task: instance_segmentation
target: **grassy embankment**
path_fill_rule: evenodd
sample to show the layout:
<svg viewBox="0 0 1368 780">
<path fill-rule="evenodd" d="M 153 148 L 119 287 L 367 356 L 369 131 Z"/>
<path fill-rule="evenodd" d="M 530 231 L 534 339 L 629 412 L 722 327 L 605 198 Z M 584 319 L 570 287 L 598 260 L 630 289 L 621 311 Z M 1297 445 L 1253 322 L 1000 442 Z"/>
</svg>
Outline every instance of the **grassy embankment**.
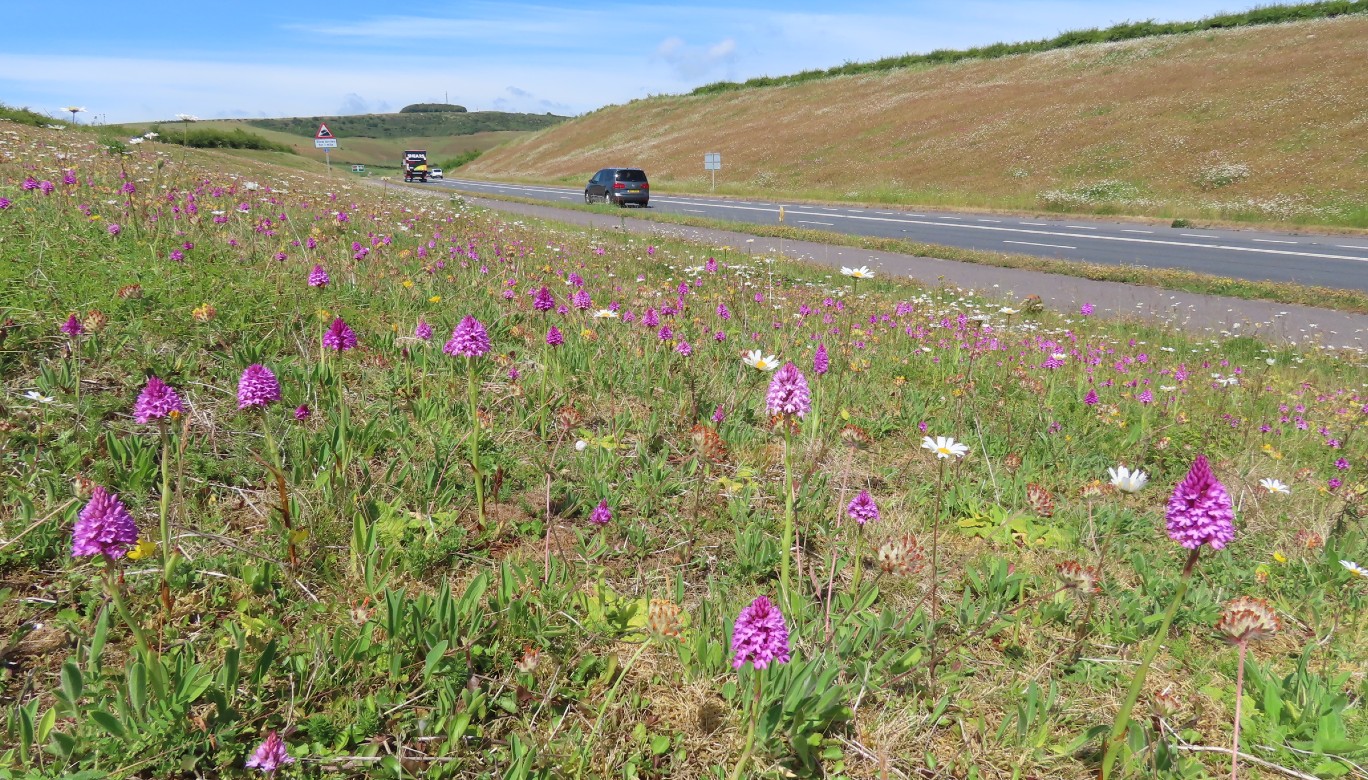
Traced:
<svg viewBox="0 0 1368 780">
<path fill-rule="evenodd" d="M 236 775 L 264 735 L 277 730 L 296 763 L 277 776 L 576 777 L 917 777 L 1094 777 L 1102 741 L 1148 647 L 1158 650 L 1121 752 L 1138 774 L 1168 779 L 1228 775 L 1237 670 L 1243 668 L 1242 778 L 1281 777 L 1266 766 L 1344 777 L 1363 764 L 1367 582 L 1338 561 L 1366 559 L 1363 366 L 1324 354 L 1267 348 L 1248 338 L 1209 341 L 1087 317 L 1003 311 L 999 302 L 877 278 L 857 281 L 775 258 L 747 258 L 709 247 L 525 220 L 152 142 L 114 157 L 87 135 L 5 125 L 0 133 L 0 292 L 0 480 L 0 656 L 0 772 L 14 777 Z M 1234 537 L 1221 551 L 1204 548 L 1189 580 L 1181 572 L 1188 553 L 1165 535 L 1165 502 L 1202 453 L 1235 506 Z M 97 487 L 119 495 L 142 534 L 135 559 L 72 558 L 72 530 Z M 782 607 L 792 657 L 734 669 L 731 639 L 740 608 L 763 594 Z M 748 348 L 795 363 L 811 386 L 811 407 L 791 428 L 770 418 L 766 392 L 776 375 L 739 360 Z M 1214 628 L 1235 596 L 1258 597 L 1264 628 L 1280 629 L 1242 654 Z M 266 365 L 282 384 L 280 401 L 244 410 L 239 378 L 250 364 Z M 473 358 L 444 355 L 441 345 L 466 314 L 487 326 L 491 349 Z M 153 375 L 177 390 L 183 411 L 138 422 L 133 407 Z M 1150 484 L 1117 491 L 1106 471 L 1120 463 L 1147 472 Z M 881 516 L 860 526 L 846 507 L 867 489 Z M 963 441 L 943 459 L 922 446 L 922 433 Z M 1185 590 L 1173 624 L 1160 632 L 1158 615 Z M 554 308 L 533 305 L 544 284 Z"/>
<path fill-rule="evenodd" d="M 606 164 L 641 165 L 661 191 L 708 192 L 701 154 L 711 150 L 724 156 L 716 190 L 721 194 L 934 207 L 1131 215 L 1149 218 L 1368 228 L 1363 182 L 1368 175 L 1368 152 L 1362 144 L 1364 115 L 1368 115 L 1368 70 L 1361 66 L 1368 16 L 1357 14 L 1337 18 L 1160 36 L 943 64 L 921 63 L 889 70 L 778 82 L 770 86 L 644 99 L 598 110 L 485 154 L 463 172 L 468 175 L 580 185 L 590 172 Z"/>
</svg>

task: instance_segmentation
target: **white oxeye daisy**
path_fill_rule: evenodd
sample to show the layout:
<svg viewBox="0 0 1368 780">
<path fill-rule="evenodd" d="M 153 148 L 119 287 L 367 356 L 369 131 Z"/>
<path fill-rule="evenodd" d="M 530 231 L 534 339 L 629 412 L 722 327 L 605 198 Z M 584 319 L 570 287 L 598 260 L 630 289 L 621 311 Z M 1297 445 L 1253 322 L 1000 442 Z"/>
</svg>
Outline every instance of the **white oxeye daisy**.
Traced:
<svg viewBox="0 0 1368 780">
<path fill-rule="evenodd" d="M 758 350 L 753 350 L 746 353 L 742 360 L 745 364 L 760 370 L 769 372 L 777 369 L 779 365 L 777 357 L 773 355 L 764 355 L 762 351 Z"/>
<path fill-rule="evenodd" d="M 858 279 L 862 279 L 873 278 L 875 274 L 866 265 L 855 269 L 844 267 L 840 268 L 843 275 L 852 277 Z"/>
<path fill-rule="evenodd" d="M 1282 494 L 1286 495 L 1291 493 L 1289 486 L 1276 479 L 1270 478 L 1264 478 L 1260 480 L 1260 487 L 1271 494 Z"/>
<path fill-rule="evenodd" d="M 1341 560 L 1340 563 L 1353 574 L 1360 577 L 1368 578 L 1368 569 L 1354 562 L 1346 560 Z"/>
<path fill-rule="evenodd" d="M 942 459 L 954 457 L 958 459 L 965 457 L 969 449 L 967 445 L 956 442 L 952 437 L 937 437 L 925 436 L 922 441 L 922 448 L 935 453 L 937 457 Z"/>
<path fill-rule="evenodd" d="M 1147 484 L 1148 476 L 1141 470 L 1132 471 L 1122 464 L 1114 468 L 1109 468 L 1108 472 L 1111 478 L 1111 484 L 1119 490 L 1126 493 L 1135 493 L 1141 490 Z"/>
</svg>

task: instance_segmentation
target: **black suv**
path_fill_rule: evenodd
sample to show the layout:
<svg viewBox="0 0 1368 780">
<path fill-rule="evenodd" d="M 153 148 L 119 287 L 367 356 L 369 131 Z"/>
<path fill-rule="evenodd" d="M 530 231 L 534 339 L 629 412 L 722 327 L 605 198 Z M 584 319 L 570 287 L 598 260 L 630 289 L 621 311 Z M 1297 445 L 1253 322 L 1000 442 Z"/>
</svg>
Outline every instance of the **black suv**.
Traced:
<svg viewBox="0 0 1368 780">
<path fill-rule="evenodd" d="M 649 196 L 649 184 L 645 172 L 639 169 L 629 168 L 606 168 L 599 171 L 587 184 L 584 192 L 585 202 L 591 204 L 596 202 L 613 203 L 622 206 L 632 203 L 644 208 L 648 206 Z"/>
</svg>

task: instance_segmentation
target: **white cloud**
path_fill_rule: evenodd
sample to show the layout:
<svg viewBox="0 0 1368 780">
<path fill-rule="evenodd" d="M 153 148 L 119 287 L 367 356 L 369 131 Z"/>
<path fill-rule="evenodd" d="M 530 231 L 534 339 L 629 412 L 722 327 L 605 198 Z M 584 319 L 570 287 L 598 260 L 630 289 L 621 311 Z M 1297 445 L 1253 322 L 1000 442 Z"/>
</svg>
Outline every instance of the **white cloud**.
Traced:
<svg viewBox="0 0 1368 780">
<path fill-rule="evenodd" d="M 682 79 L 691 81 L 720 69 L 724 69 L 735 63 L 737 46 L 735 39 L 726 38 L 709 46 L 691 46 L 678 36 L 672 36 L 662 41 L 655 50 L 656 56 L 663 61 Z"/>
</svg>

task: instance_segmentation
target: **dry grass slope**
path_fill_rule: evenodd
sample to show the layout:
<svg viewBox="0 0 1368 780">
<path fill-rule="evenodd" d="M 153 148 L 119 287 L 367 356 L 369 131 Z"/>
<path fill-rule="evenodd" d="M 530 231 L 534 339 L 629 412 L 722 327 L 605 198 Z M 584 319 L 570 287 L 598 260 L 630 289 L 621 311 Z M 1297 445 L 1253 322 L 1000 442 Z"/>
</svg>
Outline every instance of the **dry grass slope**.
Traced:
<svg viewBox="0 0 1368 780">
<path fill-rule="evenodd" d="M 475 175 L 579 183 L 602 165 L 626 164 L 647 167 L 657 188 L 707 191 L 702 153 L 723 153 L 718 192 L 928 205 L 1057 210 L 1368 226 L 1363 196 L 1368 169 L 1368 17 L 1352 17 L 1095 45 L 1039 54 L 831 79 L 719 95 L 658 97 L 609 107 L 487 153 L 465 171 Z"/>
</svg>

